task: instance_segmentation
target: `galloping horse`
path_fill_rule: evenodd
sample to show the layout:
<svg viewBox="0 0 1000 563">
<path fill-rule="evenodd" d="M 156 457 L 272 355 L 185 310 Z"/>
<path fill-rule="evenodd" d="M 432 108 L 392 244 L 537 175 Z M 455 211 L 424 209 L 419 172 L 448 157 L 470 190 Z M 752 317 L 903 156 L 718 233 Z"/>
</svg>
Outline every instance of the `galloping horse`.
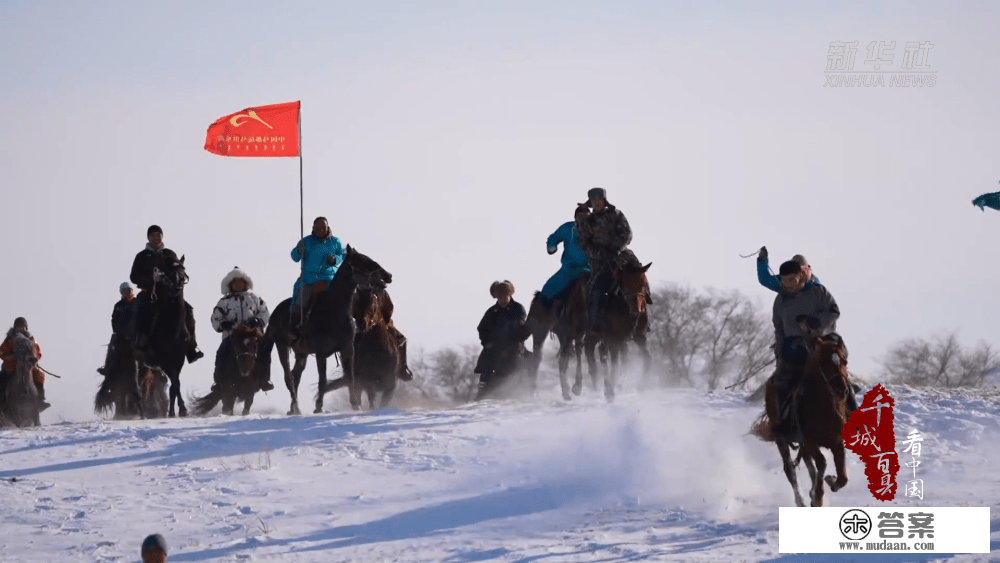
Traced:
<svg viewBox="0 0 1000 563">
<path fill-rule="evenodd" d="M 615 281 L 609 298 L 602 312 L 598 330 L 594 332 L 588 331 L 584 341 L 584 346 L 590 374 L 596 389 L 598 373 L 594 350 L 599 342 L 601 347 L 601 360 L 607 370 L 604 381 L 604 391 L 606 399 L 610 402 L 614 399 L 617 374 L 629 338 L 637 344 L 644 359 L 644 369 L 648 371 L 651 361 L 646 342 L 646 333 L 648 329 L 648 316 L 647 305 L 652 303 L 646 272 L 653 263 L 644 266 L 626 265 L 622 267 L 612 266 L 612 271 Z M 611 364 L 607 366 L 607 357 L 610 352 Z"/>
<path fill-rule="evenodd" d="M 283 300 L 273 311 L 265 335 L 266 347 L 260 351 L 269 356 L 272 345 L 277 346 L 279 358 L 285 374 L 285 382 L 291 396 L 289 415 L 301 414 L 298 404 L 298 388 L 308 355 L 315 354 L 319 376 L 319 384 L 314 413 L 322 413 L 323 401 L 327 386 L 326 361 L 333 353 L 340 352 L 344 377 L 350 379 L 354 377 L 353 363 L 355 324 L 352 314 L 352 306 L 355 290 L 359 284 L 383 289 L 391 280 L 391 275 L 372 259 L 358 252 L 348 245 L 343 263 L 326 289 L 314 295 L 309 314 L 301 330 L 301 336 L 293 343 L 289 332 L 291 299 Z M 291 348 L 295 354 L 295 368 L 289 369 L 288 352 Z"/>
<path fill-rule="evenodd" d="M 175 417 L 175 402 L 178 407 L 177 413 L 182 417 L 187 416 L 187 411 L 180 389 L 179 376 L 186 357 L 187 339 L 194 336 L 189 335 L 185 324 L 187 312 L 183 295 L 183 287 L 189 280 L 185 271 L 183 255 L 179 260 L 173 251 L 165 249 L 158 254 L 154 268 L 154 286 L 150 295 L 148 314 L 152 317 L 147 350 L 137 353 L 138 361 L 148 367 L 162 370 L 170 380 L 169 399 L 169 417 Z"/>
<path fill-rule="evenodd" d="M 231 345 L 223 357 L 219 369 L 218 385 L 209 394 L 194 400 L 195 404 L 193 410 L 197 416 L 204 416 L 222 401 L 222 414 L 233 415 L 236 400 L 244 402 L 243 415 L 248 415 L 256 393 L 261 390 L 261 384 L 269 379 L 271 347 L 264 342 L 263 324 L 254 318 L 250 324 L 241 324 L 231 334 Z M 268 354 L 260 354 L 265 348 Z"/>
<path fill-rule="evenodd" d="M 848 382 L 847 358 L 843 341 L 836 333 L 823 337 L 807 337 L 811 350 L 799 383 L 792 396 L 792 414 L 802 435 L 791 438 L 775 435 L 771 429 L 771 424 L 778 419 L 777 404 L 777 390 L 773 382 L 769 381 L 766 394 L 766 419 L 762 418 L 755 423 L 753 431 L 764 440 L 775 442 L 780 453 L 785 474 L 792 487 L 797 507 L 805 506 L 798 489 L 796 471 L 799 460 L 804 460 L 811 478 L 810 498 L 812 506 L 822 506 L 824 491 L 823 486 L 826 460 L 819 448 L 824 447 L 832 451 L 837 477 L 826 476 L 825 480 L 833 493 L 846 486 L 845 449 L 842 433 L 847 416 L 846 398 Z M 795 443 L 801 446 L 794 464 L 791 459 L 790 448 Z"/>
<path fill-rule="evenodd" d="M 139 371 L 133 343 L 129 339 L 115 335 L 110 344 L 113 348 L 107 373 L 100 385 L 94 401 L 94 413 L 100 415 L 113 411 L 115 421 L 136 417 L 145 419 L 166 415 L 168 399 L 163 385 L 153 385 L 150 380 L 154 381 L 158 378 L 166 379 L 166 374 L 143 366 L 143 377 L 139 377 Z M 163 395 L 163 403 L 162 414 L 158 408 L 153 408 L 151 412 L 147 412 L 147 405 L 154 406 L 158 401 L 158 395 Z"/>
<path fill-rule="evenodd" d="M 560 383 L 564 400 L 571 400 L 570 390 L 567 375 L 571 354 L 576 356 L 576 373 L 572 392 L 578 396 L 582 390 L 582 356 L 584 339 L 586 332 L 586 285 L 588 278 L 586 275 L 574 281 L 569 288 L 564 313 L 558 317 L 551 308 L 544 308 L 540 302 L 540 293 L 536 292 L 528 311 L 528 323 L 531 328 L 533 340 L 533 361 L 531 365 L 531 389 L 537 388 L 537 375 L 542 356 L 543 345 L 551 332 L 559 341 L 559 353 L 558 360 Z"/>
<path fill-rule="evenodd" d="M 400 367 L 401 356 L 398 343 L 391 333 L 382 312 L 381 302 L 387 294 L 383 291 L 359 287 L 355 294 L 353 314 L 358 330 L 354 340 L 354 382 L 343 376 L 331 382 L 325 391 L 330 392 L 345 386 L 349 389 L 350 402 L 354 411 L 361 408 L 362 390 L 367 394 L 370 409 L 375 409 L 376 394 L 382 393 L 378 408 L 384 408 L 390 404 L 396 385 Z"/>
<path fill-rule="evenodd" d="M 15 373 L 3 372 L 4 378 L 3 395 L 0 399 L 0 426 L 12 425 L 17 427 L 34 426 L 40 426 L 40 417 L 38 393 L 32 378 L 32 372 L 37 362 L 34 345 L 29 338 L 18 332 L 14 336 L 14 353 L 16 364 Z"/>
</svg>

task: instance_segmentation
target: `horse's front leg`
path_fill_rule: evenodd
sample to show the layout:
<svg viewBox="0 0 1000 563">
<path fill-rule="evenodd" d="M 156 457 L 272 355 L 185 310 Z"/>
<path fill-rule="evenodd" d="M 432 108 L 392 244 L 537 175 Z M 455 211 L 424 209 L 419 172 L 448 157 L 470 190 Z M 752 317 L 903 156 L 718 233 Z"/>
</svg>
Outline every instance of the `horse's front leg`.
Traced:
<svg viewBox="0 0 1000 563">
<path fill-rule="evenodd" d="M 582 356 L 584 349 L 582 338 L 577 337 L 572 340 L 572 344 L 576 359 L 576 365 L 575 380 L 572 389 L 573 394 L 580 396 L 582 391 L 583 383 L 583 365 Z"/>
<path fill-rule="evenodd" d="M 805 507 L 805 504 L 800 494 L 797 482 L 796 467 L 791 458 L 789 444 L 786 440 L 779 438 L 775 440 L 781 457 L 785 475 L 792 487 L 796 504 L 799 507 Z"/>
<path fill-rule="evenodd" d="M 608 368 L 604 381 L 604 392 L 607 402 L 613 402 L 615 395 L 615 390 L 617 375 L 622 357 L 621 351 L 618 345 L 611 345 L 609 350 L 610 360 Z"/>
<path fill-rule="evenodd" d="M 595 349 L 598 343 L 598 337 L 588 332 L 584 339 L 584 349 L 588 366 L 588 371 L 593 382 L 595 389 L 598 376 L 598 370 L 597 361 L 595 355 Z"/>
<path fill-rule="evenodd" d="M 318 388 L 314 414 L 319 414 L 323 413 L 323 409 L 324 397 L 327 385 L 326 362 L 327 358 L 317 354 L 316 359 L 319 379 L 318 380 Z"/>
<path fill-rule="evenodd" d="M 291 397 L 291 406 L 288 415 L 302 415 L 299 407 L 297 398 L 298 394 L 298 387 L 301 380 L 301 375 L 304 370 L 308 356 L 295 351 L 295 364 L 290 374 L 286 379 L 286 383 L 288 386 Z"/>
<path fill-rule="evenodd" d="M 833 476 L 827 476 L 826 481 L 832 492 L 836 492 L 845 486 L 848 480 L 846 473 L 845 458 L 845 449 L 843 442 L 839 442 L 835 447 L 830 448 L 832 453 L 836 472 L 836 481 Z"/>
<path fill-rule="evenodd" d="M 244 401 L 244 407 L 242 413 L 243 417 L 249 414 L 252 405 L 254 400 L 254 393 L 250 393 Z"/>
<path fill-rule="evenodd" d="M 815 472 L 811 474 L 812 480 L 812 487 L 810 495 L 812 501 L 811 506 L 815 507 L 819 507 L 823 505 L 824 489 L 824 475 L 827 463 L 819 447 L 815 447 L 808 452 L 803 453 L 810 455 L 815 461 Z"/>
<path fill-rule="evenodd" d="M 560 345 L 558 359 L 559 377 L 562 394 L 564 400 L 571 400 L 570 389 L 567 375 L 573 341 L 570 338 L 560 339 Z"/>
</svg>

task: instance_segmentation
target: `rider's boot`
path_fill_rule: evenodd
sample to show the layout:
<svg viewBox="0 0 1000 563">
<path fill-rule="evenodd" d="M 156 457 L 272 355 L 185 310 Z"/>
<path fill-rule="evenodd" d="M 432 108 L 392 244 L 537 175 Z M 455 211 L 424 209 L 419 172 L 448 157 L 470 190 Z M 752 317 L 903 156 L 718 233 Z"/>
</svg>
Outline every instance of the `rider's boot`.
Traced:
<svg viewBox="0 0 1000 563">
<path fill-rule="evenodd" d="M 45 394 L 44 383 L 37 383 L 36 387 L 38 394 L 38 402 L 39 412 L 43 411 L 47 409 L 52 405 L 46 401 Z"/>
</svg>

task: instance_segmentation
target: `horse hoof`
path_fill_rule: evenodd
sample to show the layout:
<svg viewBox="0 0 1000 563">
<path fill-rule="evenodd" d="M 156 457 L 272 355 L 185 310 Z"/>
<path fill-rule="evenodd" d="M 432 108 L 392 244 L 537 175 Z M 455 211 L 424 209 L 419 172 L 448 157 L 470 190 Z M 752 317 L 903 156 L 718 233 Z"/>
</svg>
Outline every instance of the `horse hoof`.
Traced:
<svg viewBox="0 0 1000 563">
<path fill-rule="evenodd" d="M 614 400 L 615 396 L 616 395 L 612 392 L 608 393 L 605 393 L 606 401 L 611 404 Z"/>
<path fill-rule="evenodd" d="M 573 394 L 578 396 L 581 395 L 582 391 L 582 385 L 580 384 L 575 384 L 572 389 Z"/>
<path fill-rule="evenodd" d="M 179 417 L 187 417 L 188 415 L 188 413 L 186 409 L 180 409 L 178 413 Z"/>
<path fill-rule="evenodd" d="M 825 476 L 825 480 L 831 491 L 832 492 L 836 492 L 845 486 L 847 482 L 846 478 L 841 482 L 835 479 L 835 477 L 831 475 Z"/>
<path fill-rule="evenodd" d="M 323 409 L 321 407 L 317 407 L 313 412 L 315 413 L 313 414 L 321 414 L 323 413 Z"/>
</svg>

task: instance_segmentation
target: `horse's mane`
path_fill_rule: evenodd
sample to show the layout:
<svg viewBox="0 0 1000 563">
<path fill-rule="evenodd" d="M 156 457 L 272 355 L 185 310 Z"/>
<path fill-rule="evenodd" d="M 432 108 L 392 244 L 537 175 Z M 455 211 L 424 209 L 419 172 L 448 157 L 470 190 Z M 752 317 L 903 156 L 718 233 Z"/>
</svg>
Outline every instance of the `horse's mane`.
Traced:
<svg viewBox="0 0 1000 563">
<path fill-rule="evenodd" d="M 14 339 L 17 334 L 21 334 L 30 340 L 34 340 L 32 334 L 26 330 L 22 331 L 18 331 L 15 327 L 11 327 L 6 334 L 6 339 Z"/>
</svg>

